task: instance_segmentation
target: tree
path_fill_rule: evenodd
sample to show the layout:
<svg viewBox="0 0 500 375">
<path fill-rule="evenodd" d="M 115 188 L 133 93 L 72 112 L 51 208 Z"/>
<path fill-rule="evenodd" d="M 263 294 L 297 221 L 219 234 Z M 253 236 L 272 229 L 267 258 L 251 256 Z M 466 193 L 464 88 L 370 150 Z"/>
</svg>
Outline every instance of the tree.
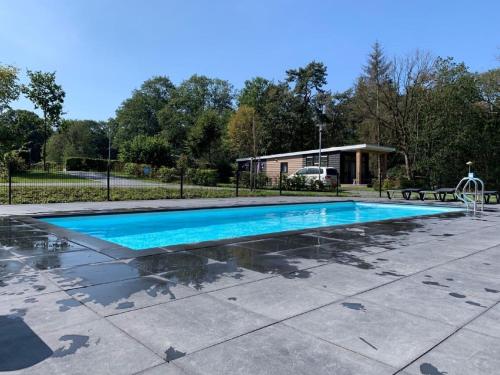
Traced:
<svg viewBox="0 0 500 375">
<path fill-rule="evenodd" d="M 225 119 L 213 109 L 209 109 L 202 113 L 198 118 L 194 126 L 190 130 L 188 137 L 187 144 L 192 156 L 206 162 L 209 166 L 213 166 L 215 161 L 214 155 L 217 150 L 222 144 L 221 140 L 224 130 Z"/>
<path fill-rule="evenodd" d="M 433 65 L 433 59 L 427 54 L 423 54 L 418 51 L 412 55 L 401 59 L 394 59 L 387 73 L 387 82 L 379 87 L 378 100 L 373 100 L 373 92 L 361 79 L 357 86 L 356 95 L 361 104 L 363 115 L 375 120 L 389 135 L 388 141 L 397 148 L 397 152 L 403 157 L 406 178 L 413 180 L 415 173 L 415 164 L 419 154 L 419 141 L 422 134 L 422 119 L 424 108 L 432 81 Z"/>
<path fill-rule="evenodd" d="M 144 82 L 139 89 L 133 91 L 132 96 L 123 102 L 116 112 L 116 119 L 117 127 L 115 137 L 116 142 L 120 145 L 138 135 L 147 135 L 152 136 L 158 134 L 161 129 L 159 121 L 159 112 L 169 103 L 176 91 L 175 87 L 168 77 L 162 76 L 156 76 Z"/>
<path fill-rule="evenodd" d="M 29 84 L 22 87 L 22 90 L 27 97 L 31 100 L 36 108 L 42 110 L 44 119 L 44 134 L 43 161 L 44 169 L 46 169 L 46 144 L 49 132 L 54 127 L 58 127 L 60 123 L 63 112 L 63 106 L 65 94 L 61 86 L 56 83 L 55 72 L 50 72 L 32 71 L 28 70 L 27 74 L 30 80 Z"/>
<path fill-rule="evenodd" d="M 26 160 L 27 164 L 34 162 L 39 162 L 44 138 L 43 121 L 36 113 L 24 110 L 15 110 L 9 109 L 0 115 L 0 138 L 3 142 L 0 142 L 0 153 L 4 153 L 8 151 L 15 150 L 19 151 Z"/>
<path fill-rule="evenodd" d="M 51 136 L 47 143 L 47 156 L 48 160 L 58 162 L 63 162 L 66 158 L 71 157 L 106 158 L 108 146 L 107 129 L 105 123 L 91 120 L 63 120 L 60 127 L 59 131 Z"/>
<path fill-rule="evenodd" d="M 12 66 L 6 65 L 0 65 L 0 114 L 4 111 L 9 108 L 10 102 L 15 100 L 18 98 L 20 91 L 20 87 L 18 83 L 18 69 Z"/>
<path fill-rule="evenodd" d="M 255 157 L 262 152 L 262 127 L 256 113 L 255 108 L 245 105 L 241 105 L 235 113 L 231 117 L 228 126 L 228 138 L 231 150 L 237 157 L 246 157 L 251 156 Z"/>
<path fill-rule="evenodd" d="M 318 100 L 324 92 L 323 86 L 326 85 L 327 69 L 323 63 L 313 61 L 304 67 L 288 70 L 287 73 L 286 83 L 292 84 L 292 91 L 297 100 L 293 110 L 296 114 L 296 131 L 294 135 L 299 142 L 298 149 L 310 148 L 314 147 L 316 130 L 315 132 L 316 119 L 321 111 L 322 101 Z"/>
<path fill-rule="evenodd" d="M 119 159 L 122 161 L 127 162 L 149 164 L 154 167 L 165 166 L 173 166 L 174 163 L 170 148 L 164 139 L 158 136 L 139 135 L 123 145 L 119 152 Z"/>
<path fill-rule="evenodd" d="M 361 125 L 364 140 L 369 143 L 382 144 L 382 131 L 379 119 L 381 115 L 380 112 L 380 94 L 383 89 L 387 89 L 390 82 L 389 74 L 391 67 L 391 63 L 387 59 L 380 44 L 375 42 L 369 55 L 367 64 L 363 68 L 363 74 L 359 79 L 357 85 L 358 92 L 363 91 L 362 95 L 371 102 L 370 105 L 375 107 L 375 116 L 371 116 L 369 111 L 364 111 L 366 115 Z M 357 104 L 364 104 L 362 102 Z"/>
<path fill-rule="evenodd" d="M 238 106 L 248 106 L 254 108 L 257 114 L 262 115 L 264 112 L 266 103 L 268 99 L 268 91 L 271 85 L 270 81 L 264 78 L 260 77 L 255 77 L 250 80 L 246 80 L 243 88 L 240 92 L 238 98 Z"/>
<path fill-rule="evenodd" d="M 363 74 L 359 79 L 357 85 L 357 92 L 364 97 L 364 100 L 358 102 L 366 114 L 363 118 L 360 124 L 360 128 L 362 136 L 364 142 L 381 145 L 387 136 L 384 137 L 380 119 L 381 115 L 380 110 L 380 94 L 383 89 L 387 89 L 390 84 L 389 74 L 391 67 L 391 63 L 387 59 L 380 44 L 376 41 L 372 47 L 372 51 L 369 55 L 367 64 L 363 68 Z M 380 155 L 378 155 L 376 160 L 377 178 L 379 178 L 379 189 L 381 189 L 381 164 Z M 371 101 L 370 105 L 375 107 L 375 116 L 372 116 L 369 111 L 365 111 L 366 101 Z M 374 170 L 373 163 L 370 163 L 370 169 Z"/>
</svg>

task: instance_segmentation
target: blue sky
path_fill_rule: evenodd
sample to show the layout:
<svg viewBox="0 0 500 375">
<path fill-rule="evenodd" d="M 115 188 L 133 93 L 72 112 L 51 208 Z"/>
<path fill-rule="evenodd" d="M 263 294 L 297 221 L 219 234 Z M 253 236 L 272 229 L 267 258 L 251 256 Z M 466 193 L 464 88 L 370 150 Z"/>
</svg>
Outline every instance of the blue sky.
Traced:
<svg viewBox="0 0 500 375">
<path fill-rule="evenodd" d="M 66 117 L 104 120 L 112 116 L 122 101 L 147 78 L 156 75 L 168 75 L 176 84 L 196 73 L 229 80 L 237 88 L 241 88 L 245 79 L 257 76 L 278 80 L 284 78 L 285 70 L 307 64 L 311 60 L 323 61 L 328 67 L 328 87 L 334 91 L 348 89 L 359 74 L 374 41 L 379 40 L 389 56 L 408 54 L 417 48 L 441 56 L 453 56 L 478 72 L 499 66 L 500 44 L 500 1 L 426 0 L 413 1 L 393 0 L 330 1 L 326 0 L 213 0 L 209 1 L 169 0 L 0 0 L 0 63 L 14 65 L 22 69 L 54 71 L 67 94 L 65 105 Z M 29 102 L 21 100 L 14 107 L 32 109 Z"/>
</svg>

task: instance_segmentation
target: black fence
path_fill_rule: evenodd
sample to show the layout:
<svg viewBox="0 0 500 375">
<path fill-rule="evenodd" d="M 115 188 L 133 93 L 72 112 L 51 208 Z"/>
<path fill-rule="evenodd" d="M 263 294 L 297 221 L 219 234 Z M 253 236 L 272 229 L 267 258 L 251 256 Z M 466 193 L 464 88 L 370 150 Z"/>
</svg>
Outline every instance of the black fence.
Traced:
<svg viewBox="0 0 500 375">
<path fill-rule="evenodd" d="M 247 196 L 292 195 L 313 195 L 318 194 L 339 195 L 338 185 L 331 184 L 327 186 L 321 183 L 309 183 L 304 180 L 294 179 L 283 174 L 273 180 L 261 173 L 237 172 L 228 178 L 222 179 L 215 170 L 199 169 L 180 170 L 172 168 L 154 168 L 138 164 L 130 164 L 126 167 L 109 165 L 104 171 L 100 168 L 70 171 L 60 165 L 51 164 L 44 167 L 35 166 L 25 170 L 15 170 L 9 167 L 0 174 L 0 204 L 59 203 L 81 201 L 106 201 L 129 200 L 187 198 L 217 198 Z"/>
</svg>

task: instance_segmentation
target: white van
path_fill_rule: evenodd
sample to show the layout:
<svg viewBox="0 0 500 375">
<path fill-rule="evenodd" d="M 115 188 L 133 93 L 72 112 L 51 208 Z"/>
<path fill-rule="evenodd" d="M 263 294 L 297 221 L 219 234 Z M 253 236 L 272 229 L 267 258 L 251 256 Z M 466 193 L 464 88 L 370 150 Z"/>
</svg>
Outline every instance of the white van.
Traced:
<svg viewBox="0 0 500 375">
<path fill-rule="evenodd" d="M 319 168 L 320 167 L 305 167 L 296 171 L 296 172 L 289 176 L 290 179 L 296 176 L 304 176 L 308 182 L 318 181 L 318 179 L 326 186 L 336 186 L 338 175 L 336 168 L 323 167 Z"/>
</svg>

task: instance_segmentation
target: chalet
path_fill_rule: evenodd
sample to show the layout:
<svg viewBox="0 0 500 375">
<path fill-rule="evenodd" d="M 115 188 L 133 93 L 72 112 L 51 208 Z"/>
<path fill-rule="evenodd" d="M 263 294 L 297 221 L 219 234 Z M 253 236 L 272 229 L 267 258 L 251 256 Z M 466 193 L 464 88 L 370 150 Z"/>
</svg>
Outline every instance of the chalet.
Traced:
<svg viewBox="0 0 500 375">
<path fill-rule="evenodd" d="M 321 149 L 321 167 L 331 167 L 337 170 L 341 184 L 366 184 L 370 183 L 372 176 L 369 170 L 369 161 L 370 157 L 374 157 L 381 156 L 381 171 L 382 177 L 386 177 L 387 155 L 390 153 L 395 152 L 395 148 L 390 147 L 366 144 L 353 145 L 324 148 Z M 254 170 L 264 173 L 275 182 L 279 179 L 280 171 L 285 174 L 291 174 L 304 167 L 319 165 L 319 149 L 294 152 L 237 159 L 238 167 L 238 171 L 249 171 L 252 165 Z"/>
</svg>

